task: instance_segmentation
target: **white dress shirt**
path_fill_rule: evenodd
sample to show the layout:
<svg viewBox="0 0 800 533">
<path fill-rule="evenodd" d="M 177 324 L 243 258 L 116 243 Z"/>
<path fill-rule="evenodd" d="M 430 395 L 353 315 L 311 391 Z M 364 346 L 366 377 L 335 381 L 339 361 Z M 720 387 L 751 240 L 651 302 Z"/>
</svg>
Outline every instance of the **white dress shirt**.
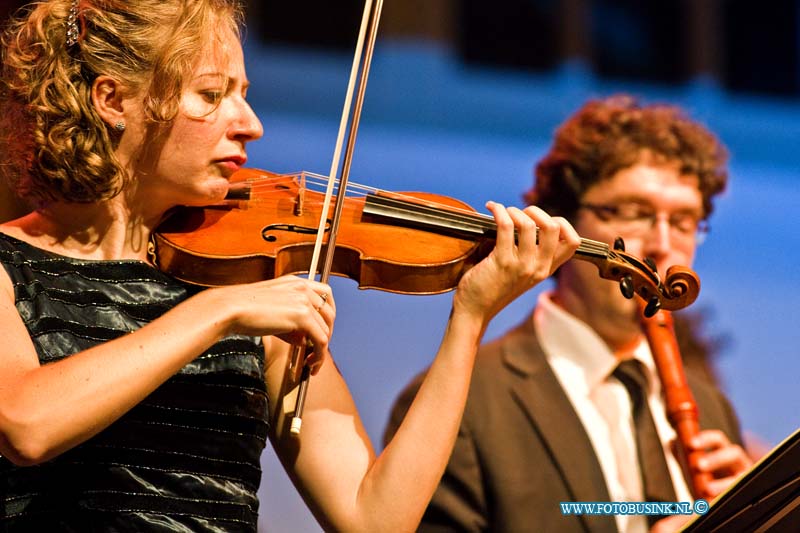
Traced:
<svg viewBox="0 0 800 533">
<path fill-rule="evenodd" d="M 583 425 L 594 449 L 605 478 L 611 501 L 626 502 L 644 502 L 640 470 L 637 458 L 634 427 L 629 394 L 623 384 L 611 375 L 619 360 L 594 330 L 553 302 L 550 293 L 543 293 L 539 297 L 533 319 L 537 337 L 555 374 Z M 632 355 L 643 364 L 649 385 L 647 399 L 664 451 L 678 501 L 692 501 L 680 464 L 672 452 L 672 442 L 677 436 L 668 420 L 660 382 L 648 344 L 644 338 L 632 351 Z M 638 515 L 615 515 L 619 532 L 636 533 L 648 531 L 647 517 Z"/>
</svg>

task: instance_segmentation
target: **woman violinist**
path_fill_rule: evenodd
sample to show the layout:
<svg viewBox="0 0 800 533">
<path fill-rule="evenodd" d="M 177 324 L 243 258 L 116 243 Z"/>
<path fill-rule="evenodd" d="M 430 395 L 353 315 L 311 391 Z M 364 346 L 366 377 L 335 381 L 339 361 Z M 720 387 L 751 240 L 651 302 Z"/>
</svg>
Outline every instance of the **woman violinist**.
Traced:
<svg viewBox="0 0 800 533">
<path fill-rule="evenodd" d="M 15 19 L 4 35 L 4 67 L 2 88 L 4 173 L 21 196 L 38 207 L 31 214 L 0 226 L 0 325 L 4 345 L 0 355 L 0 468 L 5 485 L 0 523 L 6 531 L 255 531 L 257 522 L 259 458 L 267 437 L 318 520 L 325 528 L 350 531 L 402 531 L 414 529 L 437 483 L 453 445 L 476 350 L 489 320 L 511 300 L 548 276 L 579 244 L 571 226 L 534 208 L 519 210 L 488 203 L 499 227 L 495 250 L 462 278 L 455 293 L 449 322 L 429 377 L 392 443 L 376 458 L 341 375 L 325 360 L 336 314 L 329 286 L 292 276 L 201 291 L 170 278 L 149 263 L 148 241 L 167 211 L 178 205 L 208 205 L 224 198 L 231 174 L 246 163 L 245 144 L 262 136 L 262 126 L 245 99 L 248 88 L 239 36 L 240 10 L 232 0 L 55 0 L 34 5 Z M 281 395 L 292 340 L 309 337 L 316 350 L 308 359 L 316 374 L 306 401 L 302 434 L 291 437 L 282 418 Z"/>
</svg>

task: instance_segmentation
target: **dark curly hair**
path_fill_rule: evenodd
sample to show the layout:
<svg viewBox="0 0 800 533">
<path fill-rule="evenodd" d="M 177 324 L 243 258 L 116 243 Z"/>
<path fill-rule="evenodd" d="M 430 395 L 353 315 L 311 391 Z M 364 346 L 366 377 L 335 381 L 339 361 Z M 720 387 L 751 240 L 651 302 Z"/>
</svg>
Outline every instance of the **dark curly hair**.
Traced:
<svg viewBox="0 0 800 533">
<path fill-rule="evenodd" d="M 143 95 L 146 118 L 155 123 L 167 123 L 175 117 L 183 84 L 205 43 L 218 37 L 227 27 L 238 34 L 242 19 L 241 8 L 237 0 L 106 0 L 54 0 L 32 4 L 16 14 L 2 36 L 3 68 L 0 88 L 0 152 L 4 157 L 0 173 L 18 195 L 35 205 L 50 201 L 91 202 L 111 198 L 120 192 L 128 178 L 114 153 L 119 136 L 96 113 L 91 100 L 92 84 L 99 75 L 111 76 L 133 91 Z M 74 3 L 82 29 L 79 42 L 67 44 L 67 18 Z"/>
<path fill-rule="evenodd" d="M 702 125 L 692 120 L 678 107 L 660 104 L 643 106 L 630 95 L 617 95 L 602 99 L 590 100 L 557 129 L 552 147 L 547 154 L 535 167 L 535 185 L 522 196 L 528 205 L 536 205 L 552 215 L 559 215 L 573 222 L 583 194 L 593 185 L 638 162 L 645 150 L 661 161 L 679 163 L 681 173 L 697 176 L 703 200 L 704 216 L 708 217 L 713 210 L 712 197 L 724 190 L 727 180 L 727 150 L 711 132 Z"/>
</svg>

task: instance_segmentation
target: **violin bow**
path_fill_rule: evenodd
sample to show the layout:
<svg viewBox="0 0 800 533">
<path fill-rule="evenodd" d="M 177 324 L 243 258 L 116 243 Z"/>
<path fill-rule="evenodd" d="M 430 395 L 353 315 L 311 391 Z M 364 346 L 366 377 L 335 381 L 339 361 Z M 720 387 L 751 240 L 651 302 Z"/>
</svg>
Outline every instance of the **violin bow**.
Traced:
<svg viewBox="0 0 800 533">
<path fill-rule="evenodd" d="M 382 8 L 383 0 L 365 0 L 364 9 L 338 132 L 313 252 L 308 274 L 309 279 L 314 279 L 317 273 L 324 237 L 327 232 L 328 237 L 323 264 L 320 274 L 320 282 L 327 283 L 331 273 L 335 244 L 345 198 L 353 154 L 377 33 Z M 309 367 L 304 363 L 305 357 L 313 347 L 307 342 L 293 345 L 290 361 L 290 370 L 294 375 L 300 368 L 300 375 L 290 428 L 291 435 L 299 435 L 302 425 L 302 415 L 310 377 Z M 343 141 L 348 122 L 350 123 L 344 157 L 341 166 L 341 177 L 335 179 L 340 164 Z M 337 183 L 340 192 L 337 196 L 333 214 L 329 221 L 328 214 L 334 187 Z M 353 108 L 352 95 L 356 94 L 355 106 Z M 359 84 L 356 89 L 356 78 Z"/>
</svg>

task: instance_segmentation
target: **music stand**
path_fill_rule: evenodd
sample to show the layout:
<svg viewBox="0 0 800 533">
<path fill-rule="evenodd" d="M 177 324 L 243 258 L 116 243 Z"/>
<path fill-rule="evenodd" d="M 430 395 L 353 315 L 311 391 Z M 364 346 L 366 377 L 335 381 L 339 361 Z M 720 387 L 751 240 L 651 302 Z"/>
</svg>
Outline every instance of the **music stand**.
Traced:
<svg viewBox="0 0 800 533">
<path fill-rule="evenodd" d="M 727 532 L 743 531 L 757 533 L 765 532 L 776 533 L 800 531 L 800 429 L 798 429 L 759 461 L 734 484 L 712 502 L 707 513 L 703 515 L 698 515 L 681 530 L 686 533 Z"/>
</svg>

